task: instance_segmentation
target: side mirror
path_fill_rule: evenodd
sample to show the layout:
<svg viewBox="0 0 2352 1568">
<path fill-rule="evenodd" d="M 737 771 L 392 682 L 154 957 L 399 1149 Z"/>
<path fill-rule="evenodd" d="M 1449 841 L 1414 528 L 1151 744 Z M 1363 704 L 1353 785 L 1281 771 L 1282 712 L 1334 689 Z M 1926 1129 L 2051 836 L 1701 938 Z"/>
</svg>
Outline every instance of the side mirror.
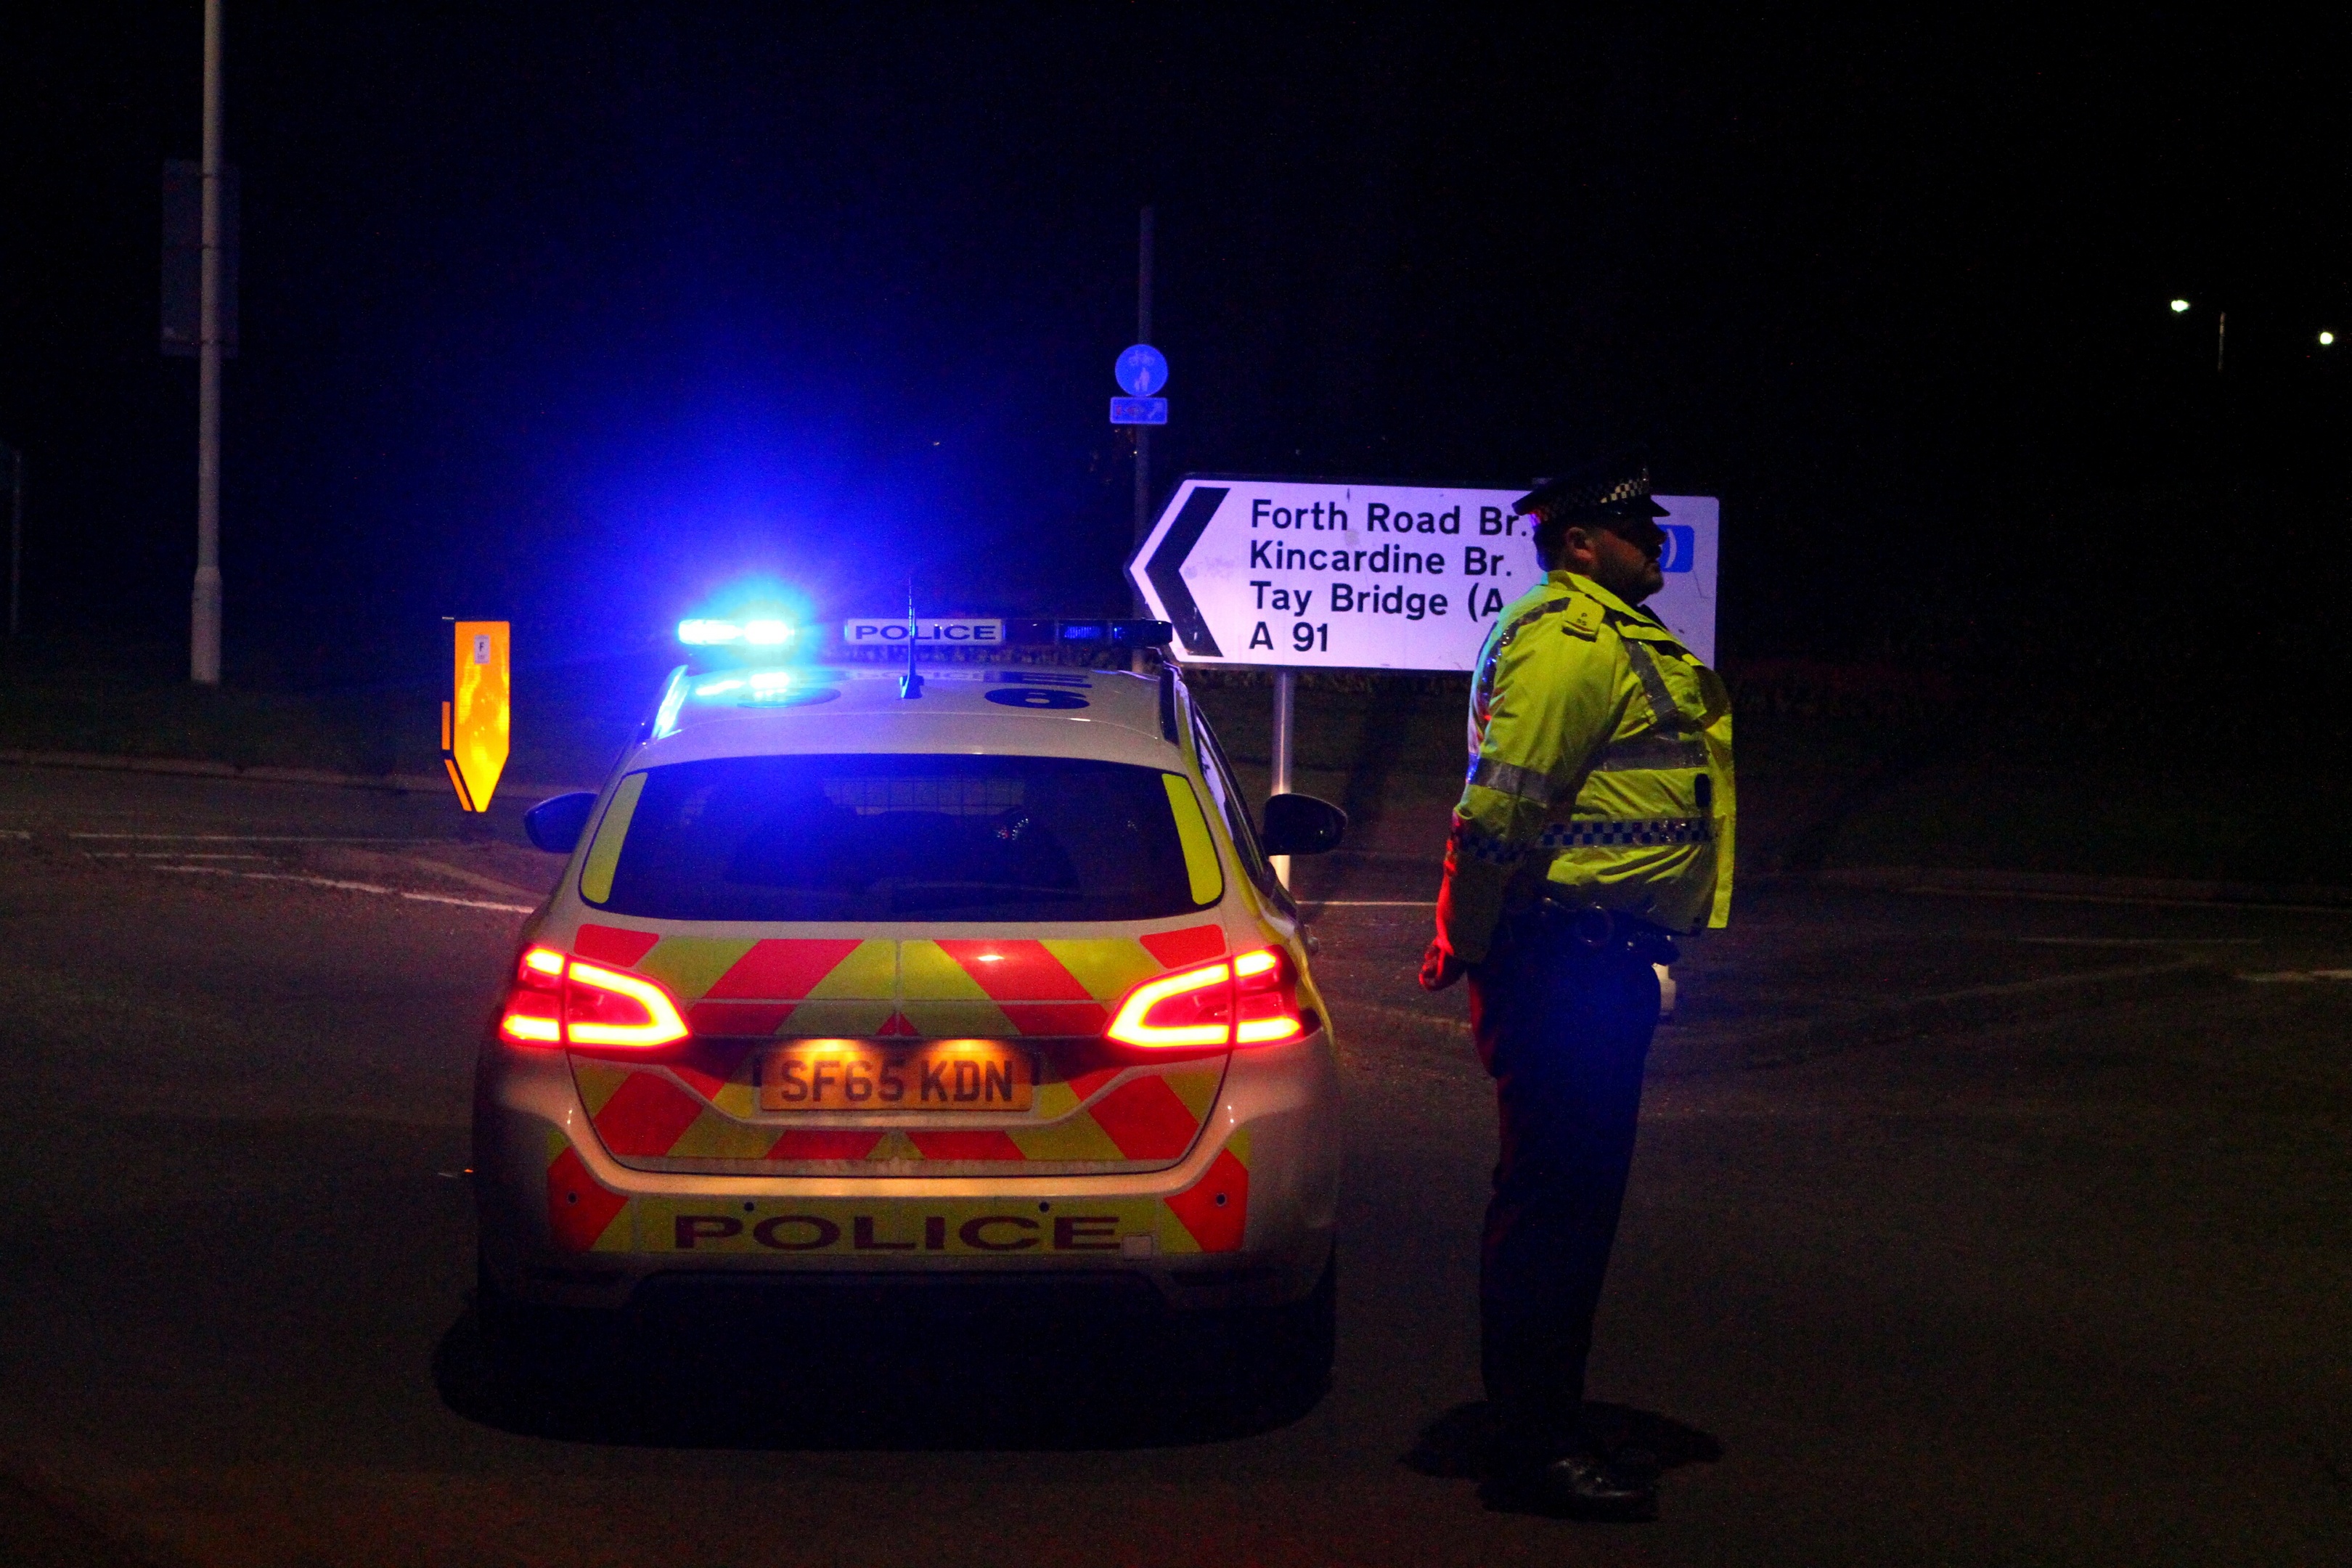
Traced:
<svg viewBox="0 0 2352 1568">
<path fill-rule="evenodd" d="M 586 826 L 598 796 L 591 792 L 574 792 L 552 797 L 527 810 L 523 818 L 527 836 L 536 847 L 545 852 L 568 855 L 573 850 Z"/>
<path fill-rule="evenodd" d="M 1265 806 L 1262 845 L 1267 855 L 1310 856 L 1325 853 L 1339 846 L 1349 820 L 1342 809 L 1318 798 L 1296 793 L 1273 795 Z"/>
</svg>

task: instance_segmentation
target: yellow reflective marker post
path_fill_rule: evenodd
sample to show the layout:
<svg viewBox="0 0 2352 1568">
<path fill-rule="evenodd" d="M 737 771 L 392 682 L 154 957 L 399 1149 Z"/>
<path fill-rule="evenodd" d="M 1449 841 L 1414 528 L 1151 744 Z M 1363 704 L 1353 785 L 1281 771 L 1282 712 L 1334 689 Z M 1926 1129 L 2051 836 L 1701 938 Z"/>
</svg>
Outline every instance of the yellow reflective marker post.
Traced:
<svg viewBox="0 0 2352 1568">
<path fill-rule="evenodd" d="M 460 621 L 455 623 L 453 699 L 442 705 L 441 742 L 443 759 L 464 811 L 486 811 L 509 756 L 511 726 L 510 705 L 509 624 L 503 621 Z"/>
</svg>

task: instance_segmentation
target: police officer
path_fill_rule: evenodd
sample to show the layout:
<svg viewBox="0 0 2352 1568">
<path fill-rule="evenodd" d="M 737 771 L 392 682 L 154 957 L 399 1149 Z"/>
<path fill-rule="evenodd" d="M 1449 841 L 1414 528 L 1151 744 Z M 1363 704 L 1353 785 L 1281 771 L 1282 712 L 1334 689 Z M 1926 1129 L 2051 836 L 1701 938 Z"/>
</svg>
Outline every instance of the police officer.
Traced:
<svg viewBox="0 0 2352 1568">
<path fill-rule="evenodd" d="M 1655 1513 L 1654 1467 L 1607 1451 L 1580 1421 L 1591 1329 L 1633 1153 L 1644 1059 L 1660 1009 L 1656 964 L 1675 959 L 1676 935 L 1727 923 L 1734 819 L 1728 698 L 1722 682 L 1641 604 L 1662 587 L 1662 531 L 1645 466 L 1627 458 L 1547 481 L 1515 506 L 1530 521 L 1545 579 L 1499 614 L 1478 658 L 1470 700 L 1468 780 L 1452 822 L 1435 927 L 1420 979 L 1433 992 L 1468 975 L 1473 1037 L 1497 1088 L 1501 1149 L 1483 1237 L 1481 1297 L 1483 1381 L 1496 1415 L 1501 1484 L 1518 1499 L 1570 1517 L 1647 1519 Z"/>
</svg>

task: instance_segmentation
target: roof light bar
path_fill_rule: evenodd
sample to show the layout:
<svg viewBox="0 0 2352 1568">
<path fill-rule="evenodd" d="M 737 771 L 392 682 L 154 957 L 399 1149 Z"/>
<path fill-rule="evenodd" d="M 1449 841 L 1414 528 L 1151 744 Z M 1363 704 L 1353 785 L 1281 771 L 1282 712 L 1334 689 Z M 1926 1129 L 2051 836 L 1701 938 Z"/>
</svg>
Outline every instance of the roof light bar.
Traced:
<svg viewBox="0 0 2352 1568">
<path fill-rule="evenodd" d="M 739 620 L 689 618 L 677 623 L 677 638 L 684 645 L 698 647 L 723 647 L 727 646 L 779 647 L 790 640 L 795 629 L 781 618 L 760 617 Z"/>
<path fill-rule="evenodd" d="M 1172 639 L 1172 626 L 1169 622 L 1146 619 L 1066 620 L 1055 619 L 1014 619 L 1008 622 L 1006 642 L 1018 646 L 1054 646 L 1076 648 L 1134 648 L 1168 647 Z"/>
</svg>

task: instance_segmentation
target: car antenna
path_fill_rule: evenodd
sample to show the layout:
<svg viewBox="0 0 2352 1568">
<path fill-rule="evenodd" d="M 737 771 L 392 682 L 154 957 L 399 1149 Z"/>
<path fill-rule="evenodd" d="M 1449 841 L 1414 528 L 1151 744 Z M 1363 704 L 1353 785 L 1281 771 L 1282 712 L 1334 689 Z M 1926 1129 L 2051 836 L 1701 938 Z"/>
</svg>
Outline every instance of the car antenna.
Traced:
<svg viewBox="0 0 2352 1568">
<path fill-rule="evenodd" d="M 901 699 L 917 699 L 921 696 L 924 683 L 917 667 L 917 645 L 919 626 L 916 612 L 913 580 L 910 574 L 908 580 L 908 660 L 906 671 L 901 679 Z"/>
</svg>

